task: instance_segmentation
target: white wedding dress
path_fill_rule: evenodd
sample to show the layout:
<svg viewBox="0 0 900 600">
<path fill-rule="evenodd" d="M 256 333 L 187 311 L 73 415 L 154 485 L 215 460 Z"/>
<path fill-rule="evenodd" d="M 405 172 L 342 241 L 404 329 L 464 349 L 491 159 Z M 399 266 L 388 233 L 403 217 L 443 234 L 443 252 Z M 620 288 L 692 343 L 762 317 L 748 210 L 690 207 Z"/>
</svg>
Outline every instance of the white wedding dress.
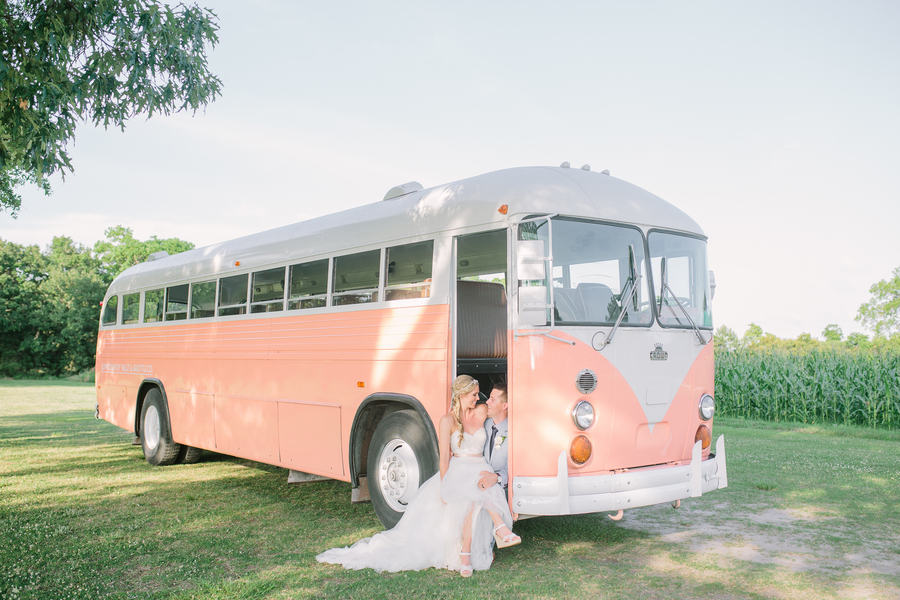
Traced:
<svg viewBox="0 0 900 600">
<path fill-rule="evenodd" d="M 424 483 L 408 506 L 399 523 L 393 528 L 357 542 L 349 547 L 329 549 L 316 557 L 319 562 L 338 564 L 350 569 L 371 568 L 379 572 L 386 571 L 422 570 L 431 567 L 459 570 L 463 525 L 473 505 L 476 509 L 472 524 L 473 536 L 471 552 L 471 563 L 475 570 L 489 570 L 492 560 L 491 539 L 493 535 L 493 524 L 487 508 L 501 515 L 505 524 L 511 529 L 512 518 L 504 492 L 500 486 L 494 485 L 485 490 L 477 488 L 481 471 L 493 471 L 482 456 L 487 434 L 483 428 L 472 434 L 464 433 L 461 445 L 458 432 L 452 432 L 450 443 L 452 454 L 448 469 L 442 481 L 439 472 Z"/>
</svg>

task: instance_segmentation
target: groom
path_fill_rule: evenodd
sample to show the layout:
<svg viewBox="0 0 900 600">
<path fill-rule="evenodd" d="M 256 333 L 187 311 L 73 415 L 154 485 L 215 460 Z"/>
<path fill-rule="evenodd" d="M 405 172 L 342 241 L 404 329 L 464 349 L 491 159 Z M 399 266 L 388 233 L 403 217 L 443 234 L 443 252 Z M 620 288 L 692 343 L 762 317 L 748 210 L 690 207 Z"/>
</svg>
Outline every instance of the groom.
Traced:
<svg viewBox="0 0 900 600">
<path fill-rule="evenodd" d="M 488 417 L 484 424 L 487 434 L 487 439 L 484 450 L 484 458 L 490 465 L 493 471 L 481 471 L 479 482 L 479 489 L 485 489 L 493 485 L 501 485 L 508 498 L 508 446 L 507 442 L 508 432 L 508 404 L 507 387 L 505 383 L 494 384 L 490 397 L 487 401 Z"/>
</svg>

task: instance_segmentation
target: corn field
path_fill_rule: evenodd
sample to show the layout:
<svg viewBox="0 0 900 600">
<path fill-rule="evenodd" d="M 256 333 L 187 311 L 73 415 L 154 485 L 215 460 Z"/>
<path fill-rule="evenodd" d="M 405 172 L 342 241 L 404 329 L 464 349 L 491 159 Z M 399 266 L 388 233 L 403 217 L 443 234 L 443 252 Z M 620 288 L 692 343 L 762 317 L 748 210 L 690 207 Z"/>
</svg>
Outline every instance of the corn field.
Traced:
<svg viewBox="0 0 900 600">
<path fill-rule="evenodd" d="M 716 412 L 721 415 L 773 421 L 790 421 L 808 423 L 831 423 L 900 429 L 900 352 L 879 353 L 855 352 L 827 349 L 819 349 L 800 354 L 782 352 L 743 350 L 716 353 Z"/>
</svg>

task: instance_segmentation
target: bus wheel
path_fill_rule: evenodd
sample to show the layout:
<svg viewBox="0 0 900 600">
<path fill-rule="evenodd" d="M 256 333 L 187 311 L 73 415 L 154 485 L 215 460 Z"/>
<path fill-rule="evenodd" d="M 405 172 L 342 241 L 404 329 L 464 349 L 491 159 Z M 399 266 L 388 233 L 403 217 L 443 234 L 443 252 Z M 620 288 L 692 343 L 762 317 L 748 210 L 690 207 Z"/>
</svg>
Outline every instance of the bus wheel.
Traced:
<svg viewBox="0 0 900 600">
<path fill-rule="evenodd" d="M 202 455 L 203 451 L 202 449 L 189 446 L 182 444 L 181 449 L 175 462 L 175 464 L 194 464 L 198 462 Z"/>
<path fill-rule="evenodd" d="M 374 432 L 368 452 L 367 469 L 368 488 L 375 514 L 388 530 L 397 524 L 421 485 L 438 470 L 438 461 L 430 444 L 422 421 L 414 411 L 402 410 L 390 414 L 381 421 Z"/>
<path fill-rule="evenodd" d="M 147 393 L 142 408 L 140 436 L 143 453 L 148 463 L 158 466 L 174 464 L 182 448 L 172 440 L 169 426 L 166 419 L 165 412 L 162 407 L 163 403 L 161 392 L 156 388 L 154 388 Z"/>
</svg>

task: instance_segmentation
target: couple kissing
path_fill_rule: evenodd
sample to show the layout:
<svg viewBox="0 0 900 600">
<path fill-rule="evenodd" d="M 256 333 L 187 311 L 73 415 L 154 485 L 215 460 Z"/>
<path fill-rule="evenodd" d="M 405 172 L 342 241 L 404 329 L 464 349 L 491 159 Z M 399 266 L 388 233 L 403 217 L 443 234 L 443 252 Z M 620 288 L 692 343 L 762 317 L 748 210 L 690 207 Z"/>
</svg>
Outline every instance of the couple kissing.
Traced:
<svg viewBox="0 0 900 600">
<path fill-rule="evenodd" d="M 512 532 L 512 518 L 507 499 L 508 475 L 508 400 L 506 386 L 495 385 L 486 403 L 479 402 L 479 384 L 472 376 L 460 375 L 451 384 L 451 410 L 439 422 L 440 471 L 422 485 L 395 527 L 347 547 L 330 549 L 316 557 L 319 562 L 338 564 L 351 569 L 371 568 L 377 571 L 421 570 L 432 567 L 456 570 L 464 577 L 471 576 L 474 570 L 488 570 L 493 560 L 493 546 L 505 547 L 521 543 L 521 538 Z"/>
</svg>

